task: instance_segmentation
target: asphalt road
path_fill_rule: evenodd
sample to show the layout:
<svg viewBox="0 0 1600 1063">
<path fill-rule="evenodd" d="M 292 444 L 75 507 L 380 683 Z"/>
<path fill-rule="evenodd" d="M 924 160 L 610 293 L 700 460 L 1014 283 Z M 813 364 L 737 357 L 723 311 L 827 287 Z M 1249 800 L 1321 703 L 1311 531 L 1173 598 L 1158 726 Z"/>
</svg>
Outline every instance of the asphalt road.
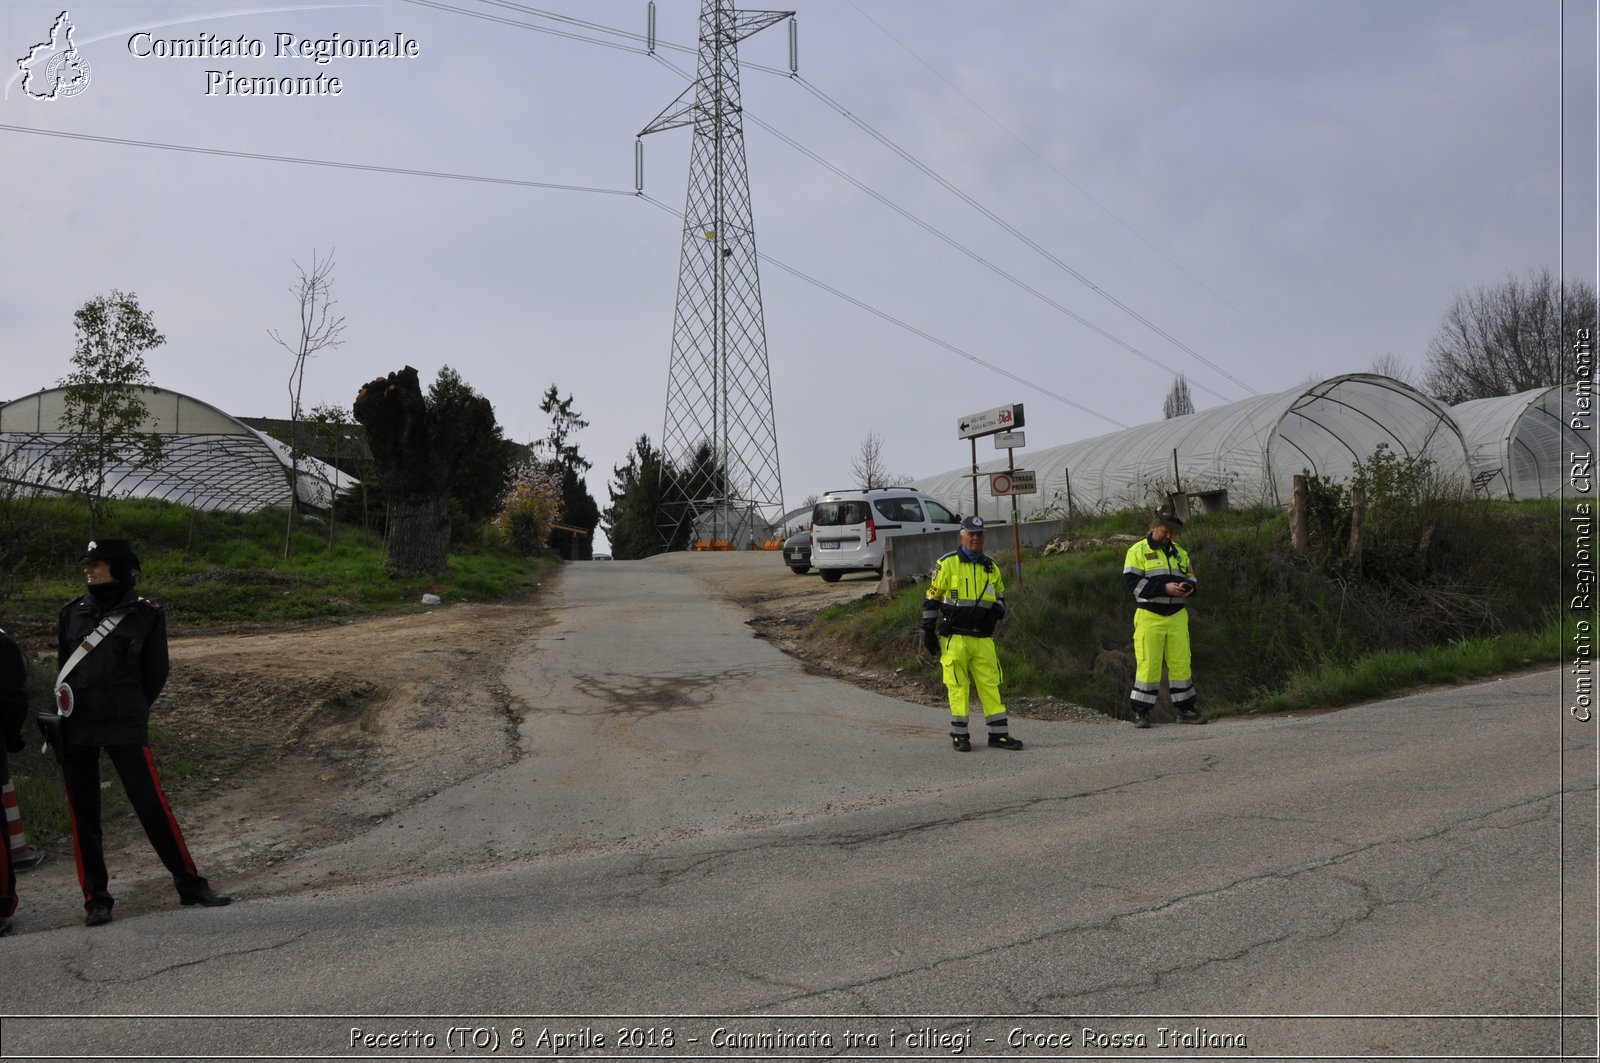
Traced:
<svg viewBox="0 0 1600 1063">
<path fill-rule="evenodd" d="M 612 562 L 569 566 L 558 591 L 559 622 L 534 632 L 507 677 L 523 711 L 524 758 L 436 796 L 348 844 L 302 858 L 306 881 L 356 864 L 373 869 L 366 886 L 318 889 L 218 910 L 183 910 L 37 933 L 0 942 L 0 1057 L 548 1058 L 555 1054 L 607 1058 L 1060 1058 L 1098 1055 L 1304 1057 L 1595 1056 L 1595 731 L 1566 717 L 1555 669 L 1329 713 L 1156 728 L 1017 720 L 1026 751 L 950 751 L 943 714 L 818 677 L 750 633 L 743 614 L 678 565 Z"/>
</svg>

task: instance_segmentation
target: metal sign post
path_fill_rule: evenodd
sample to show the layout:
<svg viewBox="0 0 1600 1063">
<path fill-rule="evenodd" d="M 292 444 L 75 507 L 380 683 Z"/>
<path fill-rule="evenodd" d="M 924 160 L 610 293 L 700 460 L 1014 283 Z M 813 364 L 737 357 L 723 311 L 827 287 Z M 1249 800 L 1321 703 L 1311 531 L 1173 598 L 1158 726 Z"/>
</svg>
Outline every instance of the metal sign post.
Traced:
<svg viewBox="0 0 1600 1063">
<path fill-rule="evenodd" d="M 978 485 L 978 464 L 976 450 L 976 437 L 1011 432 L 1025 425 L 1024 407 L 1021 402 L 971 414 L 958 418 L 958 438 L 972 439 L 971 452 L 973 491 L 973 514 L 977 516 L 979 508 Z"/>
<path fill-rule="evenodd" d="M 1008 456 L 1008 473 L 994 475 L 991 480 L 991 492 L 995 494 L 1005 494 L 1011 497 L 1011 521 L 1013 529 L 1015 566 L 1018 587 L 1022 581 L 1022 572 L 1020 546 L 1020 518 L 1017 495 L 1023 493 L 1037 493 L 1036 478 L 1031 470 L 1016 470 L 1015 465 L 1015 449 L 1025 445 L 1025 434 L 1020 432 L 1002 432 L 995 435 L 996 449 L 1006 449 Z M 998 490 L 996 485 L 1003 481 L 1004 491 Z"/>
</svg>

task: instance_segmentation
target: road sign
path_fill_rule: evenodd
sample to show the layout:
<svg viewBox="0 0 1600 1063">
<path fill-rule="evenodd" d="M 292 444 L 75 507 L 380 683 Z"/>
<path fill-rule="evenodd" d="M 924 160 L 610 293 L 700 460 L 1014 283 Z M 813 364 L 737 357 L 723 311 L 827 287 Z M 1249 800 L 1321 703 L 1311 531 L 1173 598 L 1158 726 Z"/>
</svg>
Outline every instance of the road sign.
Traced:
<svg viewBox="0 0 1600 1063">
<path fill-rule="evenodd" d="M 1024 423 L 1024 413 L 1023 404 L 1019 403 L 964 416 L 958 419 L 958 438 L 972 438 L 1023 427 Z"/>
<path fill-rule="evenodd" d="M 1021 448 L 1025 446 L 1025 432 L 999 432 L 993 436 L 996 449 L 1004 449 Z"/>
<path fill-rule="evenodd" d="M 990 488 L 992 496 L 1038 493 L 1035 470 L 1010 470 L 1010 471 L 990 473 Z"/>
</svg>

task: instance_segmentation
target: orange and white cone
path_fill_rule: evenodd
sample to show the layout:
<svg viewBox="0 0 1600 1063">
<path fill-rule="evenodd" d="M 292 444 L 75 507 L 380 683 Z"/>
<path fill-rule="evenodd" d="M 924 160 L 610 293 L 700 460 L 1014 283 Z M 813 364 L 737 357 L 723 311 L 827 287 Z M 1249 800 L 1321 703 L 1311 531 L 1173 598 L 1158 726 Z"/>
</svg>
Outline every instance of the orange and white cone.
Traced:
<svg viewBox="0 0 1600 1063">
<path fill-rule="evenodd" d="M 7 842 L 14 871 L 29 871 L 44 859 L 44 854 L 29 847 L 26 836 L 24 825 L 12 780 L 8 775 L 0 789 L 0 803 L 4 808 Z"/>
</svg>

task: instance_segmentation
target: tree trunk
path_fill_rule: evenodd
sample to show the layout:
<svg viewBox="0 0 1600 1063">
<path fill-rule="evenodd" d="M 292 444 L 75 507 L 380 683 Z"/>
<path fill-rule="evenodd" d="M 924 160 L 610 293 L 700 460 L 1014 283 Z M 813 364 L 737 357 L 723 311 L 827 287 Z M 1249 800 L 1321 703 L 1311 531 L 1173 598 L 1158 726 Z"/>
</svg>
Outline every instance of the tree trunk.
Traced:
<svg viewBox="0 0 1600 1063">
<path fill-rule="evenodd" d="M 1292 551 L 1298 556 L 1305 557 L 1309 551 L 1309 543 L 1307 525 L 1308 490 L 1305 476 L 1297 473 L 1293 478 L 1293 498 L 1291 512 Z"/>
<path fill-rule="evenodd" d="M 436 574 L 445 570 L 450 533 L 448 476 L 434 445 L 432 418 L 414 368 L 409 367 L 372 381 L 362 388 L 352 409 L 357 420 L 366 427 L 380 480 L 388 497 L 389 522 L 387 564 L 407 571 Z"/>
<path fill-rule="evenodd" d="M 1350 488 L 1351 518 L 1351 527 L 1348 552 L 1353 571 L 1360 573 L 1363 565 L 1364 528 L 1366 509 L 1364 490 L 1359 484 Z"/>
<path fill-rule="evenodd" d="M 392 501 L 390 505 L 390 525 L 386 561 L 388 565 L 407 571 L 439 575 L 446 569 L 450 532 L 448 495 L 441 494 L 434 496 L 416 496 Z"/>
</svg>

